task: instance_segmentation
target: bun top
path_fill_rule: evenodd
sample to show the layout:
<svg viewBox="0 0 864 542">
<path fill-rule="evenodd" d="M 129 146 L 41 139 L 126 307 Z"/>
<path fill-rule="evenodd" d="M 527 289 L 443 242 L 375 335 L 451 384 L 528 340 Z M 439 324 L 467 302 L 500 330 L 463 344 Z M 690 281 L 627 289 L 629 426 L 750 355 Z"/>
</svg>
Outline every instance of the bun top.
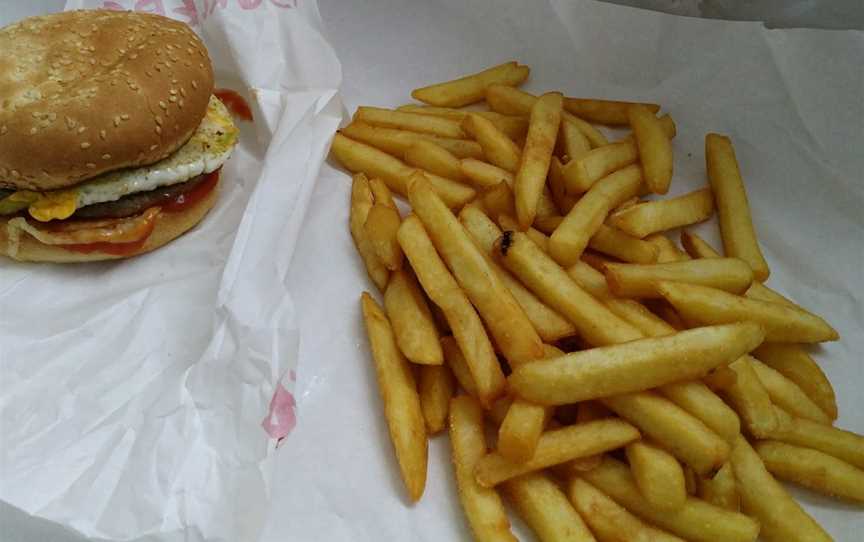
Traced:
<svg viewBox="0 0 864 542">
<path fill-rule="evenodd" d="M 74 185 L 110 170 L 150 164 L 167 157 L 185 143 L 203 119 L 213 88 L 213 70 L 207 50 L 195 33 L 186 24 L 154 14 L 97 10 L 66 12 L 26 19 L 0 30 L 0 188 L 50 190 Z"/>
</svg>

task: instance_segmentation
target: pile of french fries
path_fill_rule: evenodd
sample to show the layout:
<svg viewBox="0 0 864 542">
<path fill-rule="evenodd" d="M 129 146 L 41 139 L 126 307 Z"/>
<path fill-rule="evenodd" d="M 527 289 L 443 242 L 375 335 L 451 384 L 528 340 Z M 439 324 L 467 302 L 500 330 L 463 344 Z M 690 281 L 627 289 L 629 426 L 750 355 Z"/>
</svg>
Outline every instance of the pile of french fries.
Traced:
<svg viewBox="0 0 864 542">
<path fill-rule="evenodd" d="M 448 427 L 461 506 L 477 541 L 514 540 L 502 495 L 543 541 L 754 541 L 819 541 L 832 539 L 792 498 L 778 479 L 861 504 L 864 500 L 864 437 L 832 426 L 838 412 L 831 384 L 806 349 L 806 344 L 839 339 L 829 323 L 763 285 L 770 273 L 755 234 L 742 178 L 730 139 L 713 133 L 705 137 L 708 186 L 668 200 L 645 197 L 668 192 L 673 173 L 672 140 L 676 123 L 652 104 L 568 98 L 555 91 L 537 97 L 518 89 L 530 70 L 512 61 L 463 78 L 414 90 L 411 95 L 425 105 L 408 105 L 392 110 L 363 106 L 333 140 L 332 156 L 353 174 L 349 228 L 370 278 L 383 295 L 383 307 L 366 291 L 360 299 L 390 434 L 409 499 L 421 498 L 426 480 L 428 438 Z M 707 220 L 717 211 L 724 252 L 722 256 L 693 232 L 681 230 L 682 250 L 663 233 Z M 630 129 L 623 138 L 611 142 L 594 124 Z M 410 202 L 410 214 L 399 212 L 394 193 Z M 498 431 L 493 443 L 486 440 L 489 427 Z"/>
</svg>

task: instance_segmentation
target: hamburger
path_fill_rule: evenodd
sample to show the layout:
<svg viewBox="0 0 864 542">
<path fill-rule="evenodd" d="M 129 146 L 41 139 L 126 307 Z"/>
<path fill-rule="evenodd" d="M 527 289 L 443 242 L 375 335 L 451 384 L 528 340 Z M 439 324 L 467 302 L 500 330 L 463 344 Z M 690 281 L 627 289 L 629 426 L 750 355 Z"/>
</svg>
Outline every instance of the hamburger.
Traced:
<svg viewBox="0 0 864 542">
<path fill-rule="evenodd" d="M 157 249 L 193 228 L 216 203 L 221 169 L 238 141 L 238 130 L 224 104 L 214 96 L 213 68 L 206 48 L 196 34 L 184 24 L 159 15 L 97 10 L 67 12 L 25 19 L 0 30 L 0 254 L 22 261 L 81 262 L 130 257 Z"/>
</svg>

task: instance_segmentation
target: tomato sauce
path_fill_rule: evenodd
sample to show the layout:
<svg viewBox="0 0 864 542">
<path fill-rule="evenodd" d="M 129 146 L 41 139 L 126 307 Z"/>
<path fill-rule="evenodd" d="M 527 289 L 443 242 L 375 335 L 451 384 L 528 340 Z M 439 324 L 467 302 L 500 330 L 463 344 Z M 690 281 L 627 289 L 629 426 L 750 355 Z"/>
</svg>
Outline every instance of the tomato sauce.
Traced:
<svg viewBox="0 0 864 542">
<path fill-rule="evenodd" d="M 234 116 L 243 120 L 253 122 L 253 115 L 250 107 L 244 98 L 238 92 L 228 89 L 215 89 L 214 93 L 225 105 Z"/>
<path fill-rule="evenodd" d="M 120 243 L 101 242 L 84 244 L 76 244 L 62 245 L 63 248 L 71 251 L 88 254 L 95 252 L 100 252 L 112 255 L 121 256 L 127 256 L 136 252 L 142 248 L 152 233 L 155 227 L 155 221 L 151 221 L 148 229 L 141 239 L 132 242 Z"/>
</svg>

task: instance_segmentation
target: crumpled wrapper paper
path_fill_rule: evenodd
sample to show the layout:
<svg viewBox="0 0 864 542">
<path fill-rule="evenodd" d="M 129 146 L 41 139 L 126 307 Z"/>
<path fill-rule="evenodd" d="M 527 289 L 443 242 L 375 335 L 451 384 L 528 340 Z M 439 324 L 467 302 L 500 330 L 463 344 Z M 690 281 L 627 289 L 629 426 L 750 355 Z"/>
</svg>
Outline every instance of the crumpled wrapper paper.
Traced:
<svg viewBox="0 0 864 542">
<path fill-rule="evenodd" d="M 98 7 L 156 12 L 187 22 L 202 35 L 213 60 L 218 86 L 239 91 L 253 105 L 254 123 L 242 123 L 241 143 L 223 170 L 219 203 L 198 227 L 157 252 L 125 261 L 78 265 L 33 265 L 0 259 L 0 499 L 26 513 L 64 525 L 91 539 L 135 541 L 254 541 L 263 525 L 269 500 L 276 437 L 286 436 L 295 423 L 293 393 L 299 341 L 296 312 L 285 280 L 309 197 L 342 112 L 336 93 L 341 79 L 341 66 L 323 34 L 315 1 L 271 0 L 216 1 L 144 0 L 101 1 L 71 0 L 65 9 Z"/>
</svg>

